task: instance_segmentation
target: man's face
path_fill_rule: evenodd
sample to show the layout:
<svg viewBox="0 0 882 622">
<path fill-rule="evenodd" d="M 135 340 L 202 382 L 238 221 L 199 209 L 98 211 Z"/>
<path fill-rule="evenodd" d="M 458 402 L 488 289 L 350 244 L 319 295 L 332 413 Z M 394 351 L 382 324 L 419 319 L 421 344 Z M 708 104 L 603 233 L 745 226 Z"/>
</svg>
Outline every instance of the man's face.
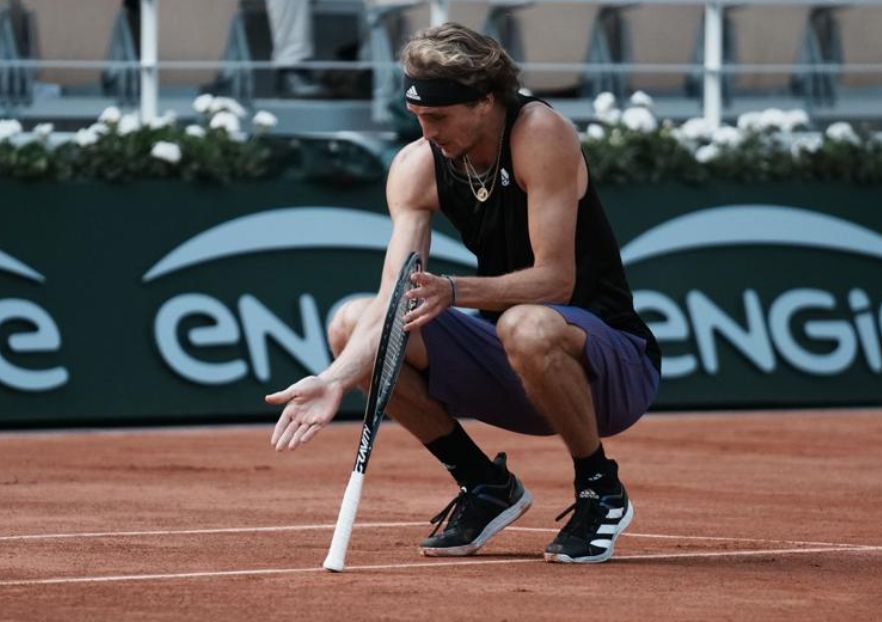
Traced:
<svg viewBox="0 0 882 622">
<path fill-rule="evenodd" d="M 447 106 L 434 107 L 422 106 L 407 103 L 407 109 L 415 115 L 421 127 L 423 136 L 437 146 L 446 158 L 455 159 L 464 155 L 478 142 L 485 112 L 486 104 L 482 101 L 476 105 L 458 104 Z"/>
</svg>

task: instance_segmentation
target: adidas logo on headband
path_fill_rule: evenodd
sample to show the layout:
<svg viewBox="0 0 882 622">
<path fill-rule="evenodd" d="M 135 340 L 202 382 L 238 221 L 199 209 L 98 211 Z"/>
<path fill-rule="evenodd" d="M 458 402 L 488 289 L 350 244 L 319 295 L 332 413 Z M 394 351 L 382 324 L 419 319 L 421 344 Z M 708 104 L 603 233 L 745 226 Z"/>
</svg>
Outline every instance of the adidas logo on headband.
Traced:
<svg viewBox="0 0 882 622">
<path fill-rule="evenodd" d="M 488 94 L 454 80 L 443 78 L 416 79 L 405 74 L 402 86 L 405 91 L 405 99 L 409 102 L 416 104 L 422 107 L 445 106 L 477 101 L 484 97 Z"/>
</svg>

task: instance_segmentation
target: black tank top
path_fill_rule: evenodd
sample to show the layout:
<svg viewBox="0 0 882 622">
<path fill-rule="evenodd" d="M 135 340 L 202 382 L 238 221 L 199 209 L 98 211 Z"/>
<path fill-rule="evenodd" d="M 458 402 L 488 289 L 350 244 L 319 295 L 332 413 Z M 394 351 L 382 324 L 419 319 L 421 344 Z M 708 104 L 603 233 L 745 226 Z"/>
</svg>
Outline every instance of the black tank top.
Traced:
<svg viewBox="0 0 882 622">
<path fill-rule="evenodd" d="M 478 261 L 477 276 L 499 276 L 532 266 L 534 262 L 528 227 L 527 194 L 516 184 L 510 145 L 511 130 L 523 106 L 537 98 L 518 95 L 517 100 L 508 106 L 499 169 L 494 190 L 486 202 L 480 203 L 473 195 L 467 178 L 433 145 L 434 166 L 441 210 L 459 232 L 466 247 L 476 255 Z M 647 353 L 656 369 L 660 369 L 660 350 L 650 330 L 634 310 L 632 293 L 626 279 L 617 242 L 607 219 L 593 183 L 589 181 L 587 193 L 579 200 L 576 230 L 576 283 L 569 304 L 589 310 L 611 327 L 628 332 L 645 340 Z M 481 309 L 482 316 L 495 322 L 501 313 Z M 492 181 L 487 181 L 488 190 Z"/>
</svg>

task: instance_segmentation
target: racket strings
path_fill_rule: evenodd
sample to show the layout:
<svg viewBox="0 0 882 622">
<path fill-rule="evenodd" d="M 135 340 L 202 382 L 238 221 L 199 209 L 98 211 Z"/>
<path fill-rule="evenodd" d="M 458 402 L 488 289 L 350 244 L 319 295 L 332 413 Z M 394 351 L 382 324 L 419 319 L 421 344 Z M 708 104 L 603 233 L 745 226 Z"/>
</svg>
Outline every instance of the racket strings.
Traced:
<svg viewBox="0 0 882 622">
<path fill-rule="evenodd" d="M 381 401 L 385 401 L 389 397 L 389 393 L 394 385 L 400 370 L 403 352 L 407 342 L 407 334 L 404 330 L 404 316 L 412 306 L 412 301 L 404 296 L 404 291 L 411 288 L 408 278 L 404 283 L 405 287 L 400 296 L 395 310 L 393 322 L 389 332 L 387 352 L 383 360 L 383 365 L 380 379 Z"/>
</svg>

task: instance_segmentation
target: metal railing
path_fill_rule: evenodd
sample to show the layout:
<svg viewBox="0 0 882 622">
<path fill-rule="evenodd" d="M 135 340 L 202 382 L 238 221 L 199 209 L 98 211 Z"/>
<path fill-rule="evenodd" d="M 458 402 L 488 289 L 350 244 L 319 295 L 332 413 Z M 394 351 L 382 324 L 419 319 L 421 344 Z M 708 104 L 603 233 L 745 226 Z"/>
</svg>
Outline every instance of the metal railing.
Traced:
<svg viewBox="0 0 882 622">
<path fill-rule="evenodd" d="M 643 0 L 640 5 L 698 5 L 704 7 L 703 63 L 633 63 L 627 62 L 521 63 L 522 70 L 539 72 L 562 71 L 612 75 L 640 73 L 700 75 L 703 87 L 701 106 L 703 116 L 715 127 L 721 123 L 724 106 L 724 82 L 727 76 L 749 73 L 791 73 L 818 76 L 831 76 L 841 74 L 882 74 L 882 63 L 846 63 L 804 62 L 773 64 L 733 64 L 724 62 L 723 30 L 725 8 L 739 6 L 791 6 L 826 7 L 879 6 L 882 0 Z M 232 73 L 277 68 L 271 61 L 255 61 L 242 54 L 227 53 L 224 59 L 199 61 L 158 61 L 158 0 L 140 0 L 140 52 L 137 59 L 117 60 L 95 61 L 60 60 L 32 60 L 5 48 L 0 38 L 0 98 L 12 88 L 12 80 L 17 79 L 20 88 L 27 88 L 21 80 L 41 68 L 101 69 L 139 75 L 139 101 L 142 120 L 148 122 L 157 116 L 159 107 L 159 73 L 163 70 L 215 69 Z M 369 39 L 370 60 L 350 61 L 311 61 L 300 64 L 305 68 L 320 70 L 371 70 L 374 76 L 373 116 L 376 121 L 388 120 L 388 101 L 397 96 L 396 83 L 399 70 L 389 41 L 376 34 Z M 447 20 L 452 4 L 482 2 L 487 0 L 430 0 L 431 24 L 440 24 Z M 383 15 L 396 9 L 396 5 L 383 5 L 366 12 L 367 28 L 380 31 Z M 634 6 L 633 0 L 568 0 L 573 3 L 585 3 L 605 7 Z M 547 3 L 561 4 L 561 0 L 515 0 L 506 5 L 510 8 Z M 239 91 L 248 94 L 246 83 Z M 4 25 L 0 19 L 0 35 Z"/>
</svg>

